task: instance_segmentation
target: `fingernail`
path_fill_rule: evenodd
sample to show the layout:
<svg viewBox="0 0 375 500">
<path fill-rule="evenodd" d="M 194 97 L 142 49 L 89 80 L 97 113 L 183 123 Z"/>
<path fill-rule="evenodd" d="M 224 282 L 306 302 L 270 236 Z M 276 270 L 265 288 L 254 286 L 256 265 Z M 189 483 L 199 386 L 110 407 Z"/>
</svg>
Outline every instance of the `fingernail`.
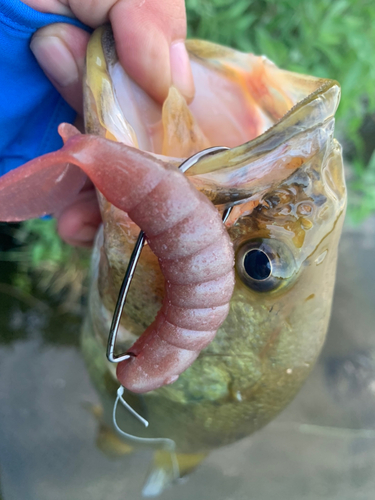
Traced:
<svg viewBox="0 0 375 500">
<path fill-rule="evenodd" d="M 59 37 L 51 36 L 34 36 L 31 42 L 30 47 L 39 64 L 48 77 L 61 87 L 65 87 L 77 81 L 79 77 L 77 65 L 70 51 L 69 50 Z"/>
<path fill-rule="evenodd" d="M 179 41 L 172 44 L 170 48 L 170 56 L 171 72 L 172 82 L 184 97 L 189 101 L 193 99 L 195 90 L 189 57 L 183 41 Z"/>
</svg>

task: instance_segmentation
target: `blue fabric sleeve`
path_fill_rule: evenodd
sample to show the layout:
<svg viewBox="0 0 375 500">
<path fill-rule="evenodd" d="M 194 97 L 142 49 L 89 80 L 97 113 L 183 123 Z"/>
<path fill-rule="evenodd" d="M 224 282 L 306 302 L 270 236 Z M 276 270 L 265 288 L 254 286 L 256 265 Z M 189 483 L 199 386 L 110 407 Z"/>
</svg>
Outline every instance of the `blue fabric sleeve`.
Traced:
<svg viewBox="0 0 375 500">
<path fill-rule="evenodd" d="M 39 66 L 29 47 L 31 38 L 37 29 L 52 23 L 62 22 L 72 24 L 91 32 L 91 30 L 75 19 L 59 15 L 40 13 L 24 4 L 19 0 L 1 0 L 0 13 L 0 59 L 1 63 L 0 86 L 0 176 L 30 160 L 40 155 L 57 149 L 62 146 L 62 141 L 57 132 L 57 126 L 63 121 L 73 123 L 76 113 L 63 99 L 48 80 Z"/>
</svg>

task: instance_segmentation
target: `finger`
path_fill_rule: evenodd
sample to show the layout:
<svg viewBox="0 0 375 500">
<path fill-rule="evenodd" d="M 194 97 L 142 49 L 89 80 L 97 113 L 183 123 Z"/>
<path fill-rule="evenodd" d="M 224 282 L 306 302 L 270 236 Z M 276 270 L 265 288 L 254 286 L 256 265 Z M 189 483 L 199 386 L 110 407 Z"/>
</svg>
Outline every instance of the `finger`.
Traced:
<svg viewBox="0 0 375 500">
<path fill-rule="evenodd" d="M 84 72 L 86 49 L 90 34 L 77 27 L 62 23 L 56 23 L 40 29 L 34 35 L 31 42 L 30 47 L 39 64 L 52 83 L 63 97 L 76 112 L 82 115 L 83 107 L 83 102 L 82 81 Z"/>
<path fill-rule="evenodd" d="M 166 98 L 170 85 L 174 84 L 189 103 L 194 95 L 194 84 L 189 59 L 184 43 L 186 35 L 186 17 L 184 0 L 116 0 L 94 1 L 68 0 L 63 4 L 68 4 L 72 14 L 76 15 L 81 21 L 94 28 L 110 19 L 113 27 L 120 61 L 127 73 L 150 95 L 161 103 Z M 61 31 L 57 33 L 57 37 L 63 40 L 65 48 L 56 48 L 56 40 L 52 43 L 53 47 L 44 50 L 37 46 L 35 55 L 49 77 L 76 110 L 77 105 L 75 93 L 64 89 L 68 86 L 73 88 L 72 81 L 76 75 L 72 62 L 76 61 L 80 74 L 82 70 L 85 49 L 89 35 L 73 26 L 56 24 L 42 29 L 37 33 L 44 35 L 46 29 L 53 36 L 57 26 L 64 32 L 63 37 Z M 59 68 L 57 55 L 64 61 Z M 79 94 L 78 104 L 82 101 L 81 92 Z M 73 56 L 73 60 L 68 57 L 69 51 Z M 44 46 L 44 42 L 38 40 L 39 45 Z M 42 49 L 42 55 L 37 53 Z"/>
<path fill-rule="evenodd" d="M 184 0 L 145 0 L 141 2 L 137 0 L 123 0 L 116 3 L 110 11 L 109 17 L 113 27 L 116 45 L 120 61 L 127 72 L 145 91 L 159 102 L 163 102 L 167 95 L 170 85 L 174 84 L 189 102 L 194 96 L 194 86 L 189 59 L 184 42 L 186 35 L 186 17 Z"/>
<path fill-rule="evenodd" d="M 76 200 L 57 217 L 58 221 L 58 232 L 61 238 L 70 245 L 88 247 L 92 246 L 98 227 L 101 221 L 100 211 L 95 190 L 92 186 L 91 189 L 84 190 L 78 194 Z"/>
<path fill-rule="evenodd" d="M 94 28 L 110 20 L 112 24 L 120 61 L 126 71 L 145 91 L 159 102 L 163 102 L 167 95 L 170 85 L 174 84 L 188 101 L 192 100 L 194 93 L 194 86 L 189 59 L 184 43 L 186 36 L 186 17 L 184 0 L 88 0 L 84 2 L 80 0 L 68 0 L 69 7 L 77 18 Z"/>
</svg>

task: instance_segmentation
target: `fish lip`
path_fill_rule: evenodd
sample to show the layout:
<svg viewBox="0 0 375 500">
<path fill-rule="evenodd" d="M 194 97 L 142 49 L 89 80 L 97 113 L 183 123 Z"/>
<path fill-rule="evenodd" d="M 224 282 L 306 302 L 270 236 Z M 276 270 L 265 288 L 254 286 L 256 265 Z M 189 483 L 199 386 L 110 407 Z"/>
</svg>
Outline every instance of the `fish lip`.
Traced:
<svg viewBox="0 0 375 500">
<path fill-rule="evenodd" d="M 294 124 L 292 123 L 285 129 L 289 131 L 289 135 L 284 134 L 282 129 L 287 121 L 299 114 L 299 111 L 316 100 L 320 99 L 324 103 L 325 98 L 321 99 L 331 88 L 335 93 L 333 105 L 326 116 L 313 124 L 314 127 L 318 127 L 334 116 L 336 110 L 340 99 L 340 85 L 334 80 L 330 80 L 319 78 L 307 77 L 304 75 L 298 75 L 299 79 L 316 82 L 315 89 L 299 101 L 293 106 L 275 123 L 269 128 L 253 139 L 245 142 L 231 149 L 232 156 L 243 155 L 244 149 L 253 159 L 257 155 L 272 150 L 302 130 L 295 127 L 296 123 L 300 126 L 302 122 L 298 120 L 298 115 Z M 112 32 L 110 24 L 98 29 L 98 37 L 100 38 L 103 55 L 103 59 L 108 68 L 114 65 L 118 60 Z M 197 44 L 203 44 L 198 40 L 191 40 L 187 43 L 187 47 L 192 57 L 197 57 Z M 244 54 L 237 51 L 219 46 L 208 42 L 203 42 L 217 50 L 225 51 L 231 54 Z M 221 169 L 225 164 L 228 157 L 225 153 L 218 155 L 216 159 L 219 163 L 218 169 Z M 115 89 L 115 83 L 111 81 L 114 96 L 116 94 Z M 197 174 L 193 168 L 188 176 Z M 304 128 L 305 132 L 313 127 Z M 91 50 L 98 50 L 98 46 L 95 47 Z M 88 54 L 90 53 L 90 39 Z M 297 74 L 290 73 L 292 76 Z M 90 61 L 89 55 L 87 60 Z M 200 167 L 202 169 L 202 161 Z"/>
</svg>

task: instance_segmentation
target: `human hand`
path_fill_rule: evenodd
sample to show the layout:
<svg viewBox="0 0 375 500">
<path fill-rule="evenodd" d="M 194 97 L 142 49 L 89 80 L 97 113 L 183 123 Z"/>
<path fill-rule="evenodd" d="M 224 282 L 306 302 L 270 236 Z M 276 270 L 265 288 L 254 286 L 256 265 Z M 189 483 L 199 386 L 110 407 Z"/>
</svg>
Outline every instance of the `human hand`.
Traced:
<svg viewBox="0 0 375 500">
<path fill-rule="evenodd" d="M 189 102 L 194 96 L 194 85 L 187 53 L 183 42 L 186 35 L 186 22 L 184 0 L 22 0 L 35 10 L 75 17 L 90 27 L 94 28 L 110 21 L 113 28 L 119 59 L 127 73 L 150 95 L 159 102 L 163 102 L 172 83 L 176 86 Z M 82 81 L 86 48 L 90 34 L 74 26 L 66 24 L 53 24 L 37 31 L 32 40 L 30 47 L 46 75 L 65 99 L 78 113 L 77 121 L 82 123 Z M 59 235 L 67 242 L 74 245 L 91 246 L 101 218 L 94 188 L 88 181 L 73 203 L 57 214 Z"/>
</svg>

